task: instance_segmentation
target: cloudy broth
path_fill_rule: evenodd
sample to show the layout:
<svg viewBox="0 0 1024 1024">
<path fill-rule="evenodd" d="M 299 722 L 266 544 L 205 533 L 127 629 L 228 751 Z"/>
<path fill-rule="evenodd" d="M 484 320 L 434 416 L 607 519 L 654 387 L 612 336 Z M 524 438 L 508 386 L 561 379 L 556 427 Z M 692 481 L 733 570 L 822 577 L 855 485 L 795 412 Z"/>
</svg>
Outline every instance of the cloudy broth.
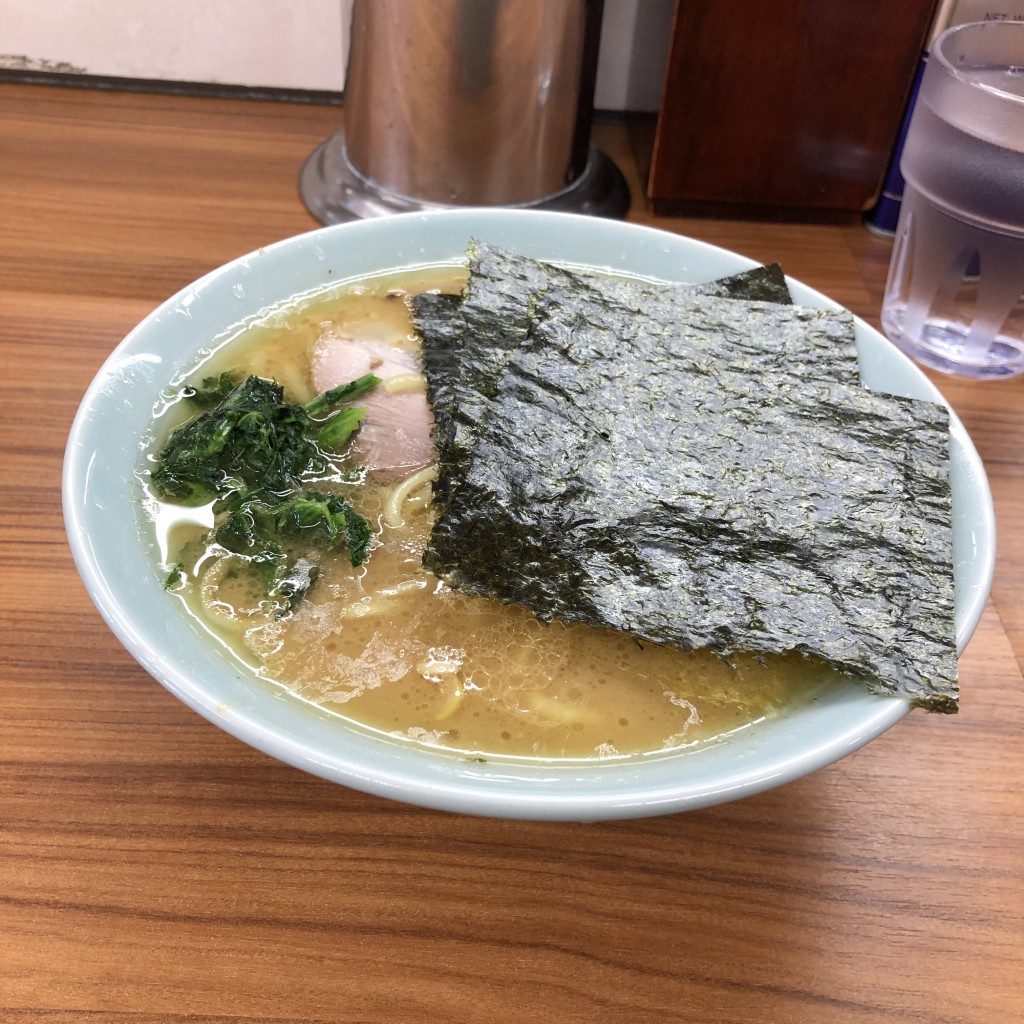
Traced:
<svg viewBox="0 0 1024 1024">
<path fill-rule="evenodd" d="M 707 652 L 684 652 L 647 644 L 611 630 L 538 621 L 526 610 L 451 590 L 421 566 L 421 553 L 431 530 L 430 483 L 414 488 L 394 516 L 395 483 L 337 474 L 325 486 L 340 490 L 375 528 L 375 542 L 367 562 L 353 570 L 346 553 L 316 553 L 322 574 L 308 596 L 291 615 L 277 619 L 253 586 L 253 576 L 207 547 L 204 514 L 163 504 L 153 515 L 162 552 L 186 568 L 189 582 L 175 593 L 192 617 L 262 678 L 340 717 L 382 733 L 482 757 L 490 755 L 552 759 L 587 759 L 647 754 L 694 745 L 748 726 L 812 695 L 821 676 L 821 664 L 801 657 L 738 656 L 729 663 Z M 313 396 L 310 368 L 312 348 L 326 323 L 352 338 L 378 341 L 415 353 L 419 348 L 402 295 L 432 289 L 457 292 L 465 279 L 463 270 L 431 268 L 379 277 L 303 304 L 247 329 L 208 357 L 192 378 L 233 370 L 279 380 L 289 401 L 306 402 Z"/>
</svg>

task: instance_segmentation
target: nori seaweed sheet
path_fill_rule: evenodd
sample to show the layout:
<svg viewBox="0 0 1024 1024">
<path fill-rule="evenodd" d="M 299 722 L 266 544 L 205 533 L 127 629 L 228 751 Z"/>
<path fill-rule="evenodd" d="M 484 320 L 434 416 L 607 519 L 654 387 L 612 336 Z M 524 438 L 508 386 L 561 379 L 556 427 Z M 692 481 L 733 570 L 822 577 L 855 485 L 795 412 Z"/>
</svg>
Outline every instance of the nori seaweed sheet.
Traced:
<svg viewBox="0 0 1024 1024">
<path fill-rule="evenodd" d="M 570 307 L 581 297 L 662 318 L 667 323 L 685 324 L 692 345 L 719 349 L 728 342 L 753 368 L 786 364 L 798 372 L 856 381 L 859 377 L 853 322 L 849 314 L 790 306 L 791 297 L 779 264 L 760 267 L 704 284 L 668 285 L 583 274 L 521 256 L 478 242 L 470 250 L 468 287 L 461 302 L 451 296 L 427 294 L 411 298 L 413 321 L 424 340 L 424 355 L 429 397 L 435 416 L 435 438 L 439 459 L 439 477 L 434 487 L 434 504 L 443 507 L 451 490 L 464 473 L 475 443 L 475 425 L 487 409 L 510 354 L 527 341 L 533 308 L 542 296 Z"/>
<path fill-rule="evenodd" d="M 468 423 L 482 408 L 477 396 L 491 394 L 504 366 L 505 356 L 526 340 L 535 294 L 562 287 L 568 297 L 595 288 L 605 299 L 642 310 L 658 302 L 667 317 L 672 315 L 672 301 L 689 293 L 790 305 L 792 300 L 781 268 L 777 263 L 702 284 L 674 286 L 578 274 L 568 269 L 528 259 L 482 243 L 474 243 L 470 255 L 470 280 L 464 300 L 448 295 L 429 293 L 411 297 L 413 320 L 421 335 L 431 335 L 425 349 L 432 404 Z M 856 368 L 852 329 L 846 324 L 847 337 L 837 339 L 844 358 Z"/>
<path fill-rule="evenodd" d="M 792 298 L 781 265 L 776 263 L 758 267 L 710 282 L 684 286 L 697 293 L 741 300 L 762 301 L 783 304 L 792 304 Z"/>
<path fill-rule="evenodd" d="M 664 303 L 655 296 L 646 314 L 589 279 L 569 298 L 544 270 L 472 281 L 464 300 L 430 295 L 417 304 L 441 454 L 441 473 L 434 492 L 439 515 L 423 563 L 453 586 L 531 608 L 539 617 L 616 628 L 653 643 L 718 651 L 806 652 L 867 680 L 869 688 L 933 710 L 957 710 L 946 408 L 867 391 L 850 378 L 849 351 L 826 370 L 831 341 L 810 344 L 800 373 L 789 372 L 800 353 L 777 347 L 766 360 L 721 329 L 714 337 L 715 307 L 732 303 L 711 298 L 707 338 L 695 340 L 692 311 L 677 321 L 680 297 Z M 445 451 L 445 419 L 455 426 L 455 443 Z M 703 300 L 690 294 L 683 305 L 700 308 Z"/>
<path fill-rule="evenodd" d="M 643 310 L 647 308 L 649 302 L 662 296 L 670 297 L 681 292 L 733 300 L 766 302 L 782 305 L 792 305 L 793 301 L 781 266 L 777 263 L 758 267 L 709 282 L 671 285 L 630 279 L 610 278 L 592 274 L 580 274 L 583 282 L 592 283 L 608 297 Z"/>
</svg>

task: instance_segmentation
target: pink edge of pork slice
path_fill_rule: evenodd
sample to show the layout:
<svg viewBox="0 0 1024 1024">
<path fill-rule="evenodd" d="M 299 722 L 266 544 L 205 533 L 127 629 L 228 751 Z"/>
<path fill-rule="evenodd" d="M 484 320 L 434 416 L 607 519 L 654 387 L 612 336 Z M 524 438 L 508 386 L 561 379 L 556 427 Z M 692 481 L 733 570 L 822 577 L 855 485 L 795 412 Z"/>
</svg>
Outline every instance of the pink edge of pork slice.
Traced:
<svg viewBox="0 0 1024 1024">
<path fill-rule="evenodd" d="M 353 459 L 373 473 L 385 479 L 401 479 L 434 461 L 434 449 L 431 434 L 433 419 L 424 390 L 403 391 L 392 394 L 379 386 L 352 404 L 367 410 L 354 441 L 351 453 Z M 371 373 L 383 379 L 422 371 L 413 354 L 378 342 L 351 339 L 332 327 L 325 327 L 315 345 L 312 357 L 312 378 L 317 394 Z"/>
</svg>

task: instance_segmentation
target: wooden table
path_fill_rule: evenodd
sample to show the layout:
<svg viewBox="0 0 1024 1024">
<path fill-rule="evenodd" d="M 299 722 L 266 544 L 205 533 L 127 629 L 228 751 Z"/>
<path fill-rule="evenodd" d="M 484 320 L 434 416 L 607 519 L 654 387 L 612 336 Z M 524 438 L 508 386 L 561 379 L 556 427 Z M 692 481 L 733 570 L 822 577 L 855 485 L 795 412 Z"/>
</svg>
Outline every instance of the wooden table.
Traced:
<svg viewBox="0 0 1024 1024">
<path fill-rule="evenodd" d="M 76 576 L 63 533 L 58 492 L 63 446 L 77 403 L 101 362 L 132 325 L 179 287 L 237 254 L 315 226 L 296 194 L 296 173 L 312 147 L 340 125 L 339 108 L 85 91 L 10 84 L 0 86 L 0 405 L 2 598 L 0 602 L 0 1020 L 9 1024 L 165 1024 L 355 1022 L 900 1022 L 1008 1024 L 1024 1020 L 1024 477 L 1024 380 L 983 384 L 936 379 L 972 434 L 992 477 L 1002 546 L 991 603 L 962 661 L 962 713 L 956 718 L 916 713 L 867 748 L 808 778 L 744 801 L 684 815 L 599 825 L 520 823 L 459 817 L 388 802 L 315 779 L 248 748 L 185 708 L 146 675 L 106 629 Z M 889 244 L 855 228 L 653 219 L 638 199 L 633 217 L 772 261 L 876 323 Z M 634 195 L 642 196 L 623 129 L 603 127 L 597 140 L 633 178 Z"/>
</svg>

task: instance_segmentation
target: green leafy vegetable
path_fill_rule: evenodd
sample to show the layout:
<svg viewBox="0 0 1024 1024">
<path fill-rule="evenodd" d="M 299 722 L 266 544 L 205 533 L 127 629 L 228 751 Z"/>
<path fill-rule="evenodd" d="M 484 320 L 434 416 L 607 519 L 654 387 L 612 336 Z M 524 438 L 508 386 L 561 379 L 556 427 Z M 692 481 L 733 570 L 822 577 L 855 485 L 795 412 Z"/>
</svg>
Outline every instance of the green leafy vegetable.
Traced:
<svg viewBox="0 0 1024 1024">
<path fill-rule="evenodd" d="M 188 505 L 201 504 L 229 491 L 261 487 L 276 491 L 288 491 L 300 475 L 317 468 L 320 456 L 316 446 L 305 434 L 310 419 L 302 407 L 285 403 L 281 386 L 253 375 L 234 388 L 220 404 L 173 432 L 158 456 L 159 465 L 152 475 L 152 483 L 159 497 L 165 500 Z"/>
<path fill-rule="evenodd" d="M 152 475 L 153 488 L 163 500 L 189 505 L 202 504 L 230 491 L 245 491 L 257 488 L 283 493 L 293 489 L 301 475 L 324 472 L 326 464 L 316 438 L 324 437 L 326 451 L 339 453 L 360 422 L 362 412 L 347 407 L 324 421 L 313 418 L 370 391 L 381 381 L 375 375 L 368 375 L 322 394 L 305 407 L 284 402 L 282 386 L 253 375 L 231 389 L 219 404 L 173 432 L 158 456 L 159 465 Z M 232 378 L 223 373 L 214 388 L 200 392 L 208 396 Z M 207 378 L 204 387 L 215 379 Z"/>
<path fill-rule="evenodd" d="M 227 397 L 239 382 L 239 378 L 233 373 L 226 371 L 217 376 L 212 376 L 203 379 L 201 387 L 187 386 L 181 392 L 181 397 L 185 398 L 198 407 L 207 407 L 217 405 Z"/>
<path fill-rule="evenodd" d="M 231 499 L 223 510 L 223 517 L 213 532 L 212 540 L 231 553 L 242 557 L 260 577 L 269 597 L 284 600 L 277 617 L 292 610 L 305 596 L 319 575 L 319 566 L 305 554 L 290 560 L 289 551 L 297 547 L 319 550 L 336 550 L 347 546 L 352 567 L 360 565 L 367 555 L 371 538 L 370 524 L 352 508 L 350 503 L 339 496 L 312 490 L 305 490 L 285 498 L 262 490 Z"/>
<path fill-rule="evenodd" d="M 278 612 L 276 617 L 281 618 L 293 609 L 306 595 L 318 577 L 320 570 L 318 565 L 309 559 L 303 557 L 297 559 L 294 563 L 278 580 L 270 590 L 270 596 L 283 600 L 283 607 Z"/>
<path fill-rule="evenodd" d="M 186 581 L 187 577 L 183 563 L 179 562 L 173 565 L 164 580 L 164 589 L 170 591 L 178 590 Z"/>
<path fill-rule="evenodd" d="M 309 548 L 336 549 L 344 545 L 349 548 L 351 565 L 358 566 L 366 558 L 371 534 L 368 522 L 355 511 L 349 502 L 339 496 L 312 490 L 304 490 L 283 499 L 267 491 L 257 491 L 231 501 L 224 510 L 224 517 L 214 531 L 213 539 L 228 551 L 245 556 L 255 562 L 272 562 L 285 555 L 284 545 L 289 541 L 300 541 Z"/>
<path fill-rule="evenodd" d="M 317 440 L 321 449 L 327 452 L 338 453 L 342 451 L 349 441 L 352 435 L 359 426 L 366 412 L 365 408 L 355 407 L 350 407 L 341 410 L 325 422 L 319 431 Z"/>
<path fill-rule="evenodd" d="M 305 406 L 306 413 L 314 418 L 334 408 L 363 396 L 373 390 L 382 381 L 373 374 L 367 374 L 349 383 L 338 386 L 325 392 L 318 396 Z"/>
<path fill-rule="evenodd" d="M 341 454 L 365 415 L 365 409 L 345 405 L 375 388 L 381 381 L 371 374 L 323 393 L 305 406 L 286 402 L 281 385 L 252 375 L 237 383 L 235 374 L 225 373 L 205 379 L 200 389 L 183 389 L 181 397 L 211 407 L 172 433 L 159 453 L 151 478 L 153 489 L 163 501 L 195 506 L 215 500 L 216 523 L 210 539 L 258 572 L 267 595 L 282 603 L 278 615 L 291 611 L 315 582 L 320 568 L 307 556 L 310 550 L 336 550 L 347 546 L 353 567 L 363 563 L 371 541 L 370 526 L 343 497 L 307 487 L 305 483 L 327 472 L 330 456 Z M 168 589 L 185 581 L 184 569 L 177 564 L 167 578 Z"/>
</svg>

